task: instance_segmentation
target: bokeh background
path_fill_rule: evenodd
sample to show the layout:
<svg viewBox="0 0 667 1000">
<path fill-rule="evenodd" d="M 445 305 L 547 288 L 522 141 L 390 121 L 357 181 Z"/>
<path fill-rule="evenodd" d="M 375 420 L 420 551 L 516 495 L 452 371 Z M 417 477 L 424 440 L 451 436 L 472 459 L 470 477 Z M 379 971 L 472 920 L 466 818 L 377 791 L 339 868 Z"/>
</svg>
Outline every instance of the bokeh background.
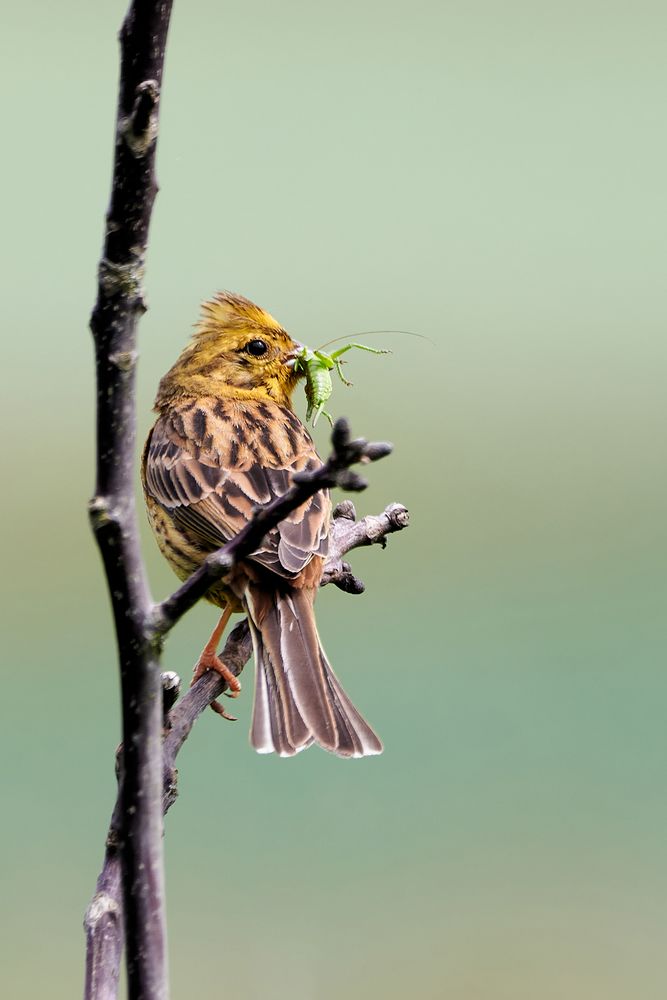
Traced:
<svg viewBox="0 0 667 1000">
<path fill-rule="evenodd" d="M 392 356 L 351 358 L 354 389 L 337 388 L 332 404 L 361 434 L 394 440 L 395 456 L 373 468 L 361 513 L 400 499 L 412 510 L 410 530 L 353 559 L 368 591 L 358 599 L 327 589 L 318 601 L 321 632 L 336 670 L 387 743 L 382 758 L 347 763 L 313 750 L 291 761 L 260 758 L 249 750 L 250 671 L 235 727 L 203 716 L 180 758 L 180 797 L 166 824 L 173 997 L 312 1000 L 421 997 L 472 1000 L 658 1000 L 667 988 L 665 513 L 666 138 L 665 7 L 658 2 L 467 2 L 216 3 L 198 0 L 175 8 L 165 76 L 157 201 L 147 273 L 148 313 L 140 328 L 139 433 L 146 433 L 156 381 L 182 348 L 202 299 L 221 286 L 242 292 L 272 311 L 299 338 L 315 346 L 336 336 L 377 328 L 414 330 L 433 339 L 375 338 Z M 113 757 L 120 727 L 110 611 L 84 508 L 93 483 L 93 359 L 87 327 L 109 186 L 117 71 L 116 35 L 124 3 L 37 2 L 4 10 L 2 271 L 3 549 L 1 916 L 3 994 L 16 1000 L 79 996 L 83 962 L 82 915 L 94 886 L 114 792 Z M 186 677 L 215 616 L 202 606 L 170 638 L 164 664 Z M 145 534 L 154 594 L 164 596 L 175 583 Z"/>
</svg>

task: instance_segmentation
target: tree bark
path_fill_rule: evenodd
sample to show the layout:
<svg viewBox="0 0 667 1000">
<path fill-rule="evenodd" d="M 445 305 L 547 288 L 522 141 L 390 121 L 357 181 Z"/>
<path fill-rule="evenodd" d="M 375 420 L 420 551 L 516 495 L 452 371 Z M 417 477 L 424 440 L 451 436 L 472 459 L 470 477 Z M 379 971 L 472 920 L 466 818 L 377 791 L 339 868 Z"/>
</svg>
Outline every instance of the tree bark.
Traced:
<svg viewBox="0 0 667 1000">
<path fill-rule="evenodd" d="M 120 852 L 129 1000 L 165 1000 L 168 996 L 162 830 L 161 690 L 157 648 L 149 627 L 152 605 L 140 551 L 134 496 L 135 450 L 135 378 L 137 322 L 144 311 L 143 277 L 150 219 L 157 190 L 154 167 L 161 82 L 171 0 L 132 0 L 120 33 L 121 62 L 112 189 L 99 275 L 97 301 L 90 321 L 96 353 L 97 395 L 97 475 L 95 493 L 89 505 L 92 526 L 103 559 L 114 616 L 121 680 L 123 731 L 123 758 L 118 839 L 112 850 Z M 87 923 L 99 922 L 107 928 L 119 919 L 105 901 L 108 886 L 98 885 L 97 903 L 88 910 Z M 104 948 L 87 963 L 86 995 L 90 994 L 107 957 Z"/>
</svg>

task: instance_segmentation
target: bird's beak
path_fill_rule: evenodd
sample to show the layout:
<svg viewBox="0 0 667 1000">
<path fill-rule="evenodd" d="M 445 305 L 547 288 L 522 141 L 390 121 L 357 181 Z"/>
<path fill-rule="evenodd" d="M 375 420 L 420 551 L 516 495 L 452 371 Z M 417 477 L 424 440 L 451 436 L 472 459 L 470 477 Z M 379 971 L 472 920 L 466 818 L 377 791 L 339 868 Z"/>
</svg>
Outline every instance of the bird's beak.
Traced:
<svg viewBox="0 0 667 1000">
<path fill-rule="evenodd" d="M 285 364 L 288 368 L 293 369 L 296 360 L 303 350 L 305 346 L 298 342 L 294 342 L 294 348 L 285 356 L 284 361 Z"/>
</svg>

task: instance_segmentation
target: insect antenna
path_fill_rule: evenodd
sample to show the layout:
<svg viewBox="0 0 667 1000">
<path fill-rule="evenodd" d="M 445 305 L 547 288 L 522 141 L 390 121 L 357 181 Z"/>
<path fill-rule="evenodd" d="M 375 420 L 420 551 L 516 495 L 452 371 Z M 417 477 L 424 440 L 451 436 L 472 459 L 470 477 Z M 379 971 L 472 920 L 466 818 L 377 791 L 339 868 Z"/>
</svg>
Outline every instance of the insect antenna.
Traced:
<svg viewBox="0 0 667 1000">
<path fill-rule="evenodd" d="M 427 336 L 413 331 L 401 330 L 397 329 L 385 330 L 371 330 L 353 334 L 340 336 L 330 340 L 316 348 L 316 350 L 322 350 L 327 347 L 337 343 L 350 337 L 359 338 L 363 338 L 374 335 L 395 334 L 410 336 L 424 340 L 435 346 L 437 346 L 433 340 Z"/>
</svg>

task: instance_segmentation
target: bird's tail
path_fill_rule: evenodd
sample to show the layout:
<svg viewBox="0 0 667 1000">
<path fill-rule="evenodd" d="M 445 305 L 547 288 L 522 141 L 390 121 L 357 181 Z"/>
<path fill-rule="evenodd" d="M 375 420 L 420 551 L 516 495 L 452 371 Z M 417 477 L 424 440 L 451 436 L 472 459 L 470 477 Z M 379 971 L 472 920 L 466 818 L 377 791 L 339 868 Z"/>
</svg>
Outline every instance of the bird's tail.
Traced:
<svg viewBox="0 0 667 1000">
<path fill-rule="evenodd" d="M 382 753 L 382 743 L 348 698 L 330 666 L 320 643 L 313 610 L 314 591 L 309 589 L 289 589 L 282 593 L 262 589 L 250 582 L 246 595 L 256 668 L 255 699 L 250 737 L 252 746 L 260 753 L 276 752 L 282 756 L 291 756 L 315 742 L 325 749 L 343 757 L 359 757 Z"/>
</svg>

